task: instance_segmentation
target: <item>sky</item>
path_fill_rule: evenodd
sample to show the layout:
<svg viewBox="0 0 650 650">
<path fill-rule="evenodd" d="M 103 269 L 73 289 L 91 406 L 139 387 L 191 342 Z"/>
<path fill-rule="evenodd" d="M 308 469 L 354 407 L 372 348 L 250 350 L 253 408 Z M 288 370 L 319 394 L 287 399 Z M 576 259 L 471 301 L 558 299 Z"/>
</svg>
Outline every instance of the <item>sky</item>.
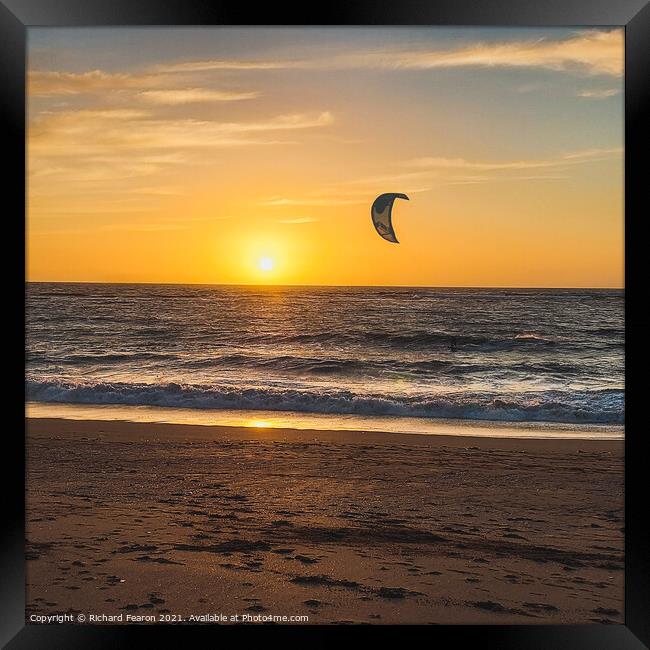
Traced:
<svg viewBox="0 0 650 650">
<path fill-rule="evenodd" d="M 624 38 L 622 29 L 422 28 L 29 28 L 28 37 L 27 279 L 33 281 L 355 285 L 567 287 L 623 287 L 624 264 L 623 91 Z M 371 223 L 370 205 L 383 192 L 405 192 L 411 200 L 396 202 L 392 217 L 399 245 L 379 238 Z"/>
</svg>

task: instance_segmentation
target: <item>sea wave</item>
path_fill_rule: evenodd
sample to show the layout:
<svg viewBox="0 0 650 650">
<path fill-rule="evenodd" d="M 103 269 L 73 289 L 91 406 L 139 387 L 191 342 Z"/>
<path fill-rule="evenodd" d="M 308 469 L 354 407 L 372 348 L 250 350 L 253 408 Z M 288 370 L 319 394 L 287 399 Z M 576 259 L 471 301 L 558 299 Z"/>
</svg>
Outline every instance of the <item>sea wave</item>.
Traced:
<svg viewBox="0 0 650 650">
<path fill-rule="evenodd" d="M 560 342 L 540 335 L 518 333 L 503 335 L 462 334 L 451 332 L 425 330 L 403 333 L 388 331 L 360 329 L 362 330 L 331 331 L 288 334 L 252 334 L 241 338 L 247 343 L 266 344 L 289 343 L 309 344 L 318 343 L 369 343 L 380 346 L 392 347 L 400 349 L 422 349 L 428 347 L 437 347 L 461 349 L 466 348 L 478 350 L 502 350 L 556 345 Z"/>
<path fill-rule="evenodd" d="M 26 394 L 29 401 L 68 403 L 141 405 L 183 408 L 290 411 L 333 414 L 384 415 L 412 417 L 507 421 L 623 424 L 624 391 L 618 389 L 555 391 L 533 391 L 498 395 L 485 392 L 465 393 L 385 395 L 371 392 L 363 393 L 348 389 L 305 386 L 290 388 L 283 386 L 251 386 L 166 383 L 160 384 L 118 382 L 76 382 L 61 380 L 33 380 L 26 381 Z"/>
<path fill-rule="evenodd" d="M 126 351 L 110 353 L 79 353 L 56 356 L 47 351 L 34 350 L 27 353 L 30 363 L 35 364 L 74 367 L 141 367 L 141 363 L 152 363 L 173 371 L 214 370 L 234 370 L 239 369 L 267 371 L 275 373 L 309 376 L 333 375 L 379 377 L 390 373 L 406 376 L 428 378 L 446 376 L 462 376 L 488 373 L 492 376 L 503 376 L 511 379 L 523 375 L 553 375 L 570 377 L 580 374 L 582 366 L 558 361 L 514 362 L 505 358 L 499 363 L 457 359 L 450 356 L 441 355 L 415 360 L 401 358 L 396 355 L 383 358 L 352 359 L 348 357 L 331 355 L 319 357 L 289 354 L 269 355 L 238 352 L 223 354 L 204 354 L 200 356 L 185 356 L 171 352 Z"/>
</svg>

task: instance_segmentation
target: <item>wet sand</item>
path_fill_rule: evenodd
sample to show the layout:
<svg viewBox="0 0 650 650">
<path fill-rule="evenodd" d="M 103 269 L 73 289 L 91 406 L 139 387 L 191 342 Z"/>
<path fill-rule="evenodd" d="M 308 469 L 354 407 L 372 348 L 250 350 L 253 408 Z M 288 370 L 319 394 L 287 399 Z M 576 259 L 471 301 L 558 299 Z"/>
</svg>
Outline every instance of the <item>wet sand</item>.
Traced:
<svg viewBox="0 0 650 650">
<path fill-rule="evenodd" d="M 128 617 L 183 618 L 193 616 L 308 616 L 310 623 L 623 623 L 623 441 L 533 440 L 325 431 L 45 419 L 27 419 L 27 615 L 82 614 L 91 624 L 90 615 L 105 615 L 123 623 Z"/>
</svg>

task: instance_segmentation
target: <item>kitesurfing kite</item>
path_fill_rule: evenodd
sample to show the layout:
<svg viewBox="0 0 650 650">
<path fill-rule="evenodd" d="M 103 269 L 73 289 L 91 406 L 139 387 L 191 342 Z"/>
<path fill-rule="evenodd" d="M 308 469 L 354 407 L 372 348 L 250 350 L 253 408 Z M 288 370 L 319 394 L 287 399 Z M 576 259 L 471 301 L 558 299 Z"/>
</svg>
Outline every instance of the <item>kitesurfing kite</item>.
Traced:
<svg viewBox="0 0 650 650">
<path fill-rule="evenodd" d="M 372 220 L 375 228 L 379 235 L 386 240 L 392 243 L 399 243 L 394 230 L 391 219 L 393 203 L 398 198 L 409 200 L 407 195 L 400 193 L 384 193 L 377 197 L 373 203 L 371 209 Z"/>
</svg>

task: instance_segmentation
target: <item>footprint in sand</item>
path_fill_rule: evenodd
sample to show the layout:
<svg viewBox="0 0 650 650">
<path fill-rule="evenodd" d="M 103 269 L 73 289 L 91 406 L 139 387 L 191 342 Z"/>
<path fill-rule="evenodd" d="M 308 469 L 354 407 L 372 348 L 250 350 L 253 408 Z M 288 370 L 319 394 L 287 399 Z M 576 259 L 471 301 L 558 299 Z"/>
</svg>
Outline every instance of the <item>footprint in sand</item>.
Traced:
<svg viewBox="0 0 650 650">
<path fill-rule="evenodd" d="M 323 603 L 323 602 L 316 599 L 309 599 L 302 602 L 309 607 L 313 608 L 317 608 L 327 604 L 328 603 Z"/>
<path fill-rule="evenodd" d="M 378 591 L 376 592 L 378 597 L 388 599 L 403 599 L 409 596 L 422 595 L 418 592 L 412 591 L 399 587 L 380 587 Z"/>
</svg>

